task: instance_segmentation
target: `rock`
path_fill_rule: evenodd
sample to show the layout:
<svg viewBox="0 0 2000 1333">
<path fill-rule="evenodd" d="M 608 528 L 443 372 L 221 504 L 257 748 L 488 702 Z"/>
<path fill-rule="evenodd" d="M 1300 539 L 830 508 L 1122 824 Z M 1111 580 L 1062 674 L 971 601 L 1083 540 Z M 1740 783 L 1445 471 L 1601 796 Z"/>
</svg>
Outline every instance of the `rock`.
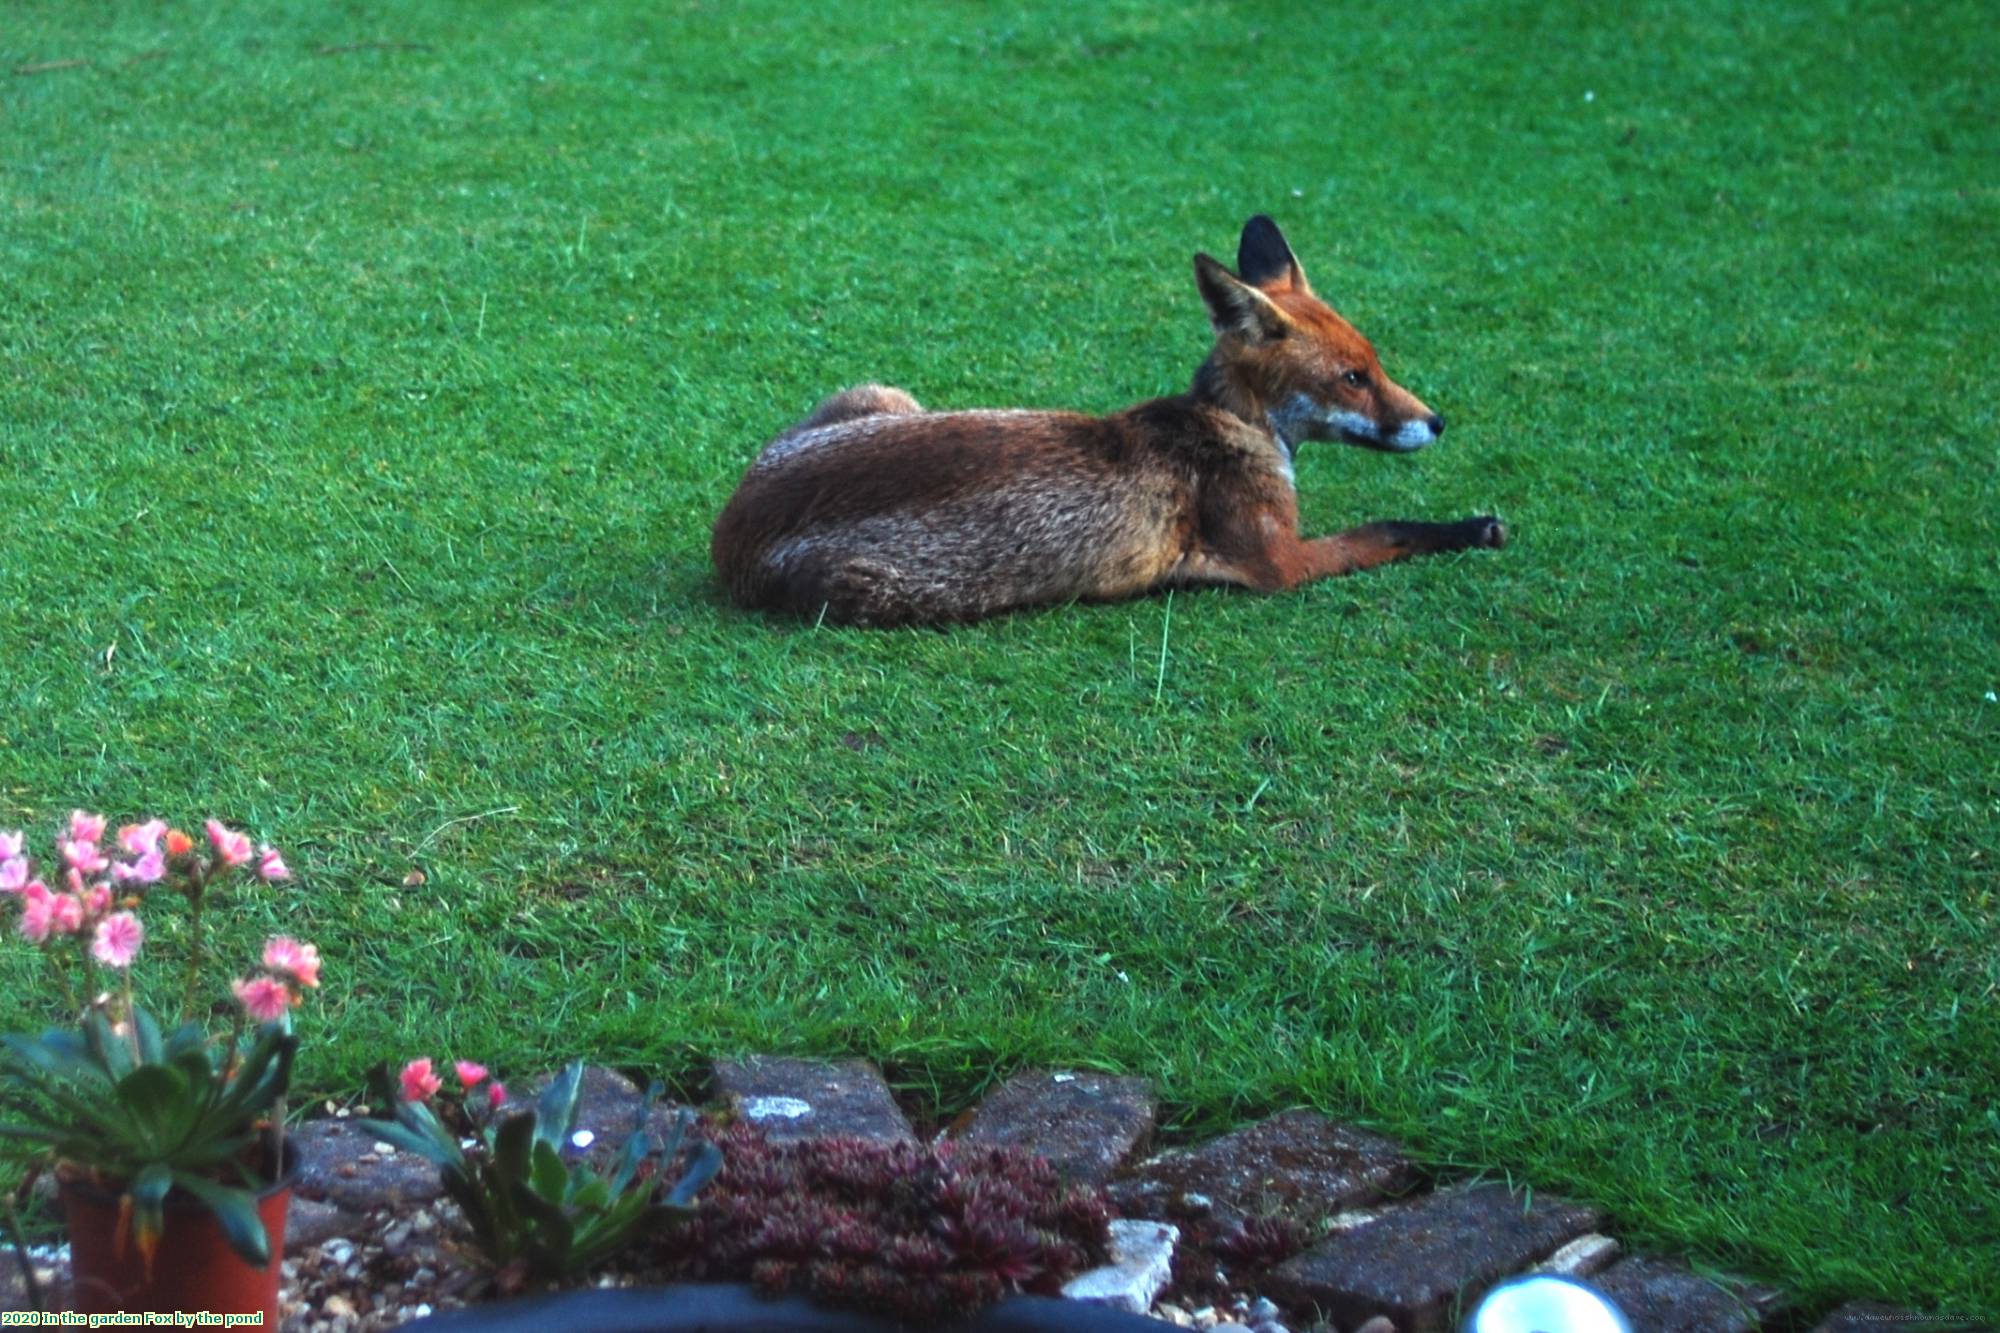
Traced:
<svg viewBox="0 0 2000 1333">
<path fill-rule="evenodd" d="M 646 1106 L 644 1089 L 621 1073 L 606 1067 L 591 1065 L 584 1068 L 579 1084 L 575 1130 L 590 1134 L 590 1143 L 614 1152 L 620 1149 L 634 1126 L 635 1118 Z M 553 1075 L 535 1081 L 527 1095 L 513 1105 L 519 1107 L 531 1105 L 554 1079 Z M 657 1139 L 657 1124 L 663 1108 L 655 1106 L 647 1123 Z"/>
<path fill-rule="evenodd" d="M 290 1252 L 295 1253 L 315 1247 L 330 1239 L 355 1235 L 367 1222 L 361 1215 L 319 1200 L 296 1196 L 289 1202 L 285 1233 L 285 1247 Z"/>
<path fill-rule="evenodd" d="M 1355 1333 L 1397 1333 L 1395 1322 L 1385 1316 L 1375 1316 L 1361 1324 Z"/>
<path fill-rule="evenodd" d="M 1579 1237 L 1561 1247 L 1546 1260 L 1532 1268 L 1531 1272 L 1572 1277 L 1588 1277 L 1606 1268 L 1618 1257 L 1621 1247 L 1617 1241 L 1607 1236 L 1591 1233 Z"/>
<path fill-rule="evenodd" d="M 1312 1111 L 1289 1111 L 1193 1148 L 1162 1153 L 1144 1161 L 1108 1186 L 1114 1206 L 1128 1215 L 1151 1217 L 1172 1216 L 1184 1195 L 1202 1195 L 1217 1213 L 1243 1217 L 1278 1211 L 1302 1218 L 1336 1213 L 1407 1189 L 1415 1182 L 1415 1169 L 1393 1142 L 1375 1135 L 1341 1126 Z"/>
<path fill-rule="evenodd" d="M 1244 1321 L 1252 1325 L 1275 1321 L 1281 1317 L 1282 1312 L 1278 1306 L 1267 1298 L 1260 1296 L 1248 1306 L 1244 1313 Z"/>
<path fill-rule="evenodd" d="M 1447 1327 L 1454 1307 L 1471 1308 L 1490 1285 L 1522 1270 L 1591 1228 L 1599 1220 L 1596 1211 L 1535 1195 L 1532 1207 L 1497 1183 L 1442 1192 L 1385 1213 L 1376 1221 L 1338 1233 L 1270 1270 L 1262 1284 L 1279 1299 L 1300 1307 L 1314 1307 L 1343 1326 L 1386 1315 L 1402 1333 L 1434 1333 Z"/>
<path fill-rule="evenodd" d="M 1047 1158 L 1063 1176 L 1098 1185 L 1150 1138 L 1154 1122 L 1155 1103 L 1147 1080 L 1093 1073 L 1018 1073 L 985 1099 L 957 1139 L 968 1146 L 1010 1146 L 1026 1149 Z"/>
<path fill-rule="evenodd" d="M 781 1057 L 754 1056 L 716 1063 L 714 1077 L 718 1092 L 732 1113 L 759 1126 L 773 1143 L 795 1142 L 834 1136 L 853 1136 L 879 1142 L 912 1142 L 915 1137 L 875 1066 L 862 1060 L 829 1062 Z"/>
<path fill-rule="evenodd" d="M 357 1120 L 322 1119 L 301 1123 L 287 1136 L 299 1155 L 294 1197 L 330 1203 L 349 1212 L 365 1213 L 379 1207 L 402 1208 L 431 1201 L 442 1192 L 437 1168 L 414 1152 L 385 1156 L 371 1152 L 374 1138 L 361 1129 Z"/>
<path fill-rule="evenodd" d="M 1596 1275 L 1591 1284 L 1625 1314 L 1635 1333 L 1747 1333 L 1759 1327 L 1781 1302 L 1776 1290 L 1734 1281 L 1726 1286 L 1696 1274 L 1677 1264 L 1635 1255 Z"/>
<path fill-rule="evenodd" d="M 1107 1306 L 1135 1314 L 1145 1314 L 1170 1279 L 1175 1245 L 1179 1237 L 1178 1228 L 1155 1222 L 1121 1219 L 1109 1223 L 1108 1248 L 1114 1263 L 1084 1273 L 1065 1284 L 1062 1295 L 1070 1299 Z"/>
</svg>

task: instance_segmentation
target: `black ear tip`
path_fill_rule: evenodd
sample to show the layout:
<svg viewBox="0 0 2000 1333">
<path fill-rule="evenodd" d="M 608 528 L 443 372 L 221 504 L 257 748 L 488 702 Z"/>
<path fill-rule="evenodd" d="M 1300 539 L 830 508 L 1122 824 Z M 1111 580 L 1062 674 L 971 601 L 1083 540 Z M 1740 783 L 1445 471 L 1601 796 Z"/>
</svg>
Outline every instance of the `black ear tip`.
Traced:
<svg viewBox="0 0 2000 1333">
<path fill-rule="evenodd" d="M 1249 218 L 1244 225 L 1242 236 L 1246 243 L 1253 240 L 1259 243 L 1267 243 L 1274 240 L 1280 245 L 1284 244 L 1282 231 L 1271 217 L 1260 213 Z"/>
<path fill-rule="evenodd" d="M 1291 250 L 1277 224 L 1267 215 L 1259 214 L 1252 217 L 1245 223 L 1238 249 L 1238 271 L 1246 282 L 1262 284 L 1283 278 L 1290 273 L 1295 263 Z"/>
</svg>

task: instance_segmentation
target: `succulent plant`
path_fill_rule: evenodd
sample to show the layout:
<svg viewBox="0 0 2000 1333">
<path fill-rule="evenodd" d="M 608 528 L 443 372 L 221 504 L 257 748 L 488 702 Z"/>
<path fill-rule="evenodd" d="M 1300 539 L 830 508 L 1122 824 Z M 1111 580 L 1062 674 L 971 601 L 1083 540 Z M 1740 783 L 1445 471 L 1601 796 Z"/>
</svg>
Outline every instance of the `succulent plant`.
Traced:
<svg viewBox="0 0 2000 1333">
<path fill-rule="evenodd" d="M 1056 1294 L 1069 1277 L 1102 1260 L 1110 1208 L 1100 1190 L 1063 1182 L 1046 1160 L 1020 1150 L 886 1144 L 846 1137 L 774 1145 L 749 1123 L 737 1122 L 715 1133 L 728 1163 L 687 1224 L 652 1242 L 659 1277 L 674 1280 L 749 1280 L 766 1291 L 802 1293 L 828 1304 L 857 1308 L 919 1326 L 953 1320 L 1013 1293 Z"/>
<path fill-rule="evenodd" d="M 530 1108 L 498 1114 L 490 1107 L 469 1152 L 425 1101 L 398 1098 L 386 1064 L 375 1072 L 378 1090 L 395 1105 L 395 1121 L 362 1120 L 369 1132 L 438 1164 L 444 1189 L 463 1211 L 481 1257 L 508 1285 L 520 1281 L 572 1279 L 605 1262 L 645 1236 L 693 1216 L 692 1199 L 721 1166 L 721 1154 L 713 1144 L 695 1144 L 683 1175 L 669 1188 L 662 1188 L 661 1172 L 677 1160 L 694 1117 L 684 1109 L 668 1141 L 657 1150 L 644 1126 L 656 1086 L 636 1113 L 634 1125 L 606 1172 L 570 1149 L 583 1066 L 578 1060 L 552 1081 Z"/>
</svg>

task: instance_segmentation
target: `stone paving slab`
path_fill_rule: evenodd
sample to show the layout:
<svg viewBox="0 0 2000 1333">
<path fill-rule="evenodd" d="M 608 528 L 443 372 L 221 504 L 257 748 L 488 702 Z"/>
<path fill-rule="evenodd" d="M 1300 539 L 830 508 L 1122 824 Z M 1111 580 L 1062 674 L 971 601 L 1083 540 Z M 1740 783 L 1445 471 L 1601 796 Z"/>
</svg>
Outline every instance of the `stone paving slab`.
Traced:
<svg viewBox="0 0 2000 1333">
<path fill-rule="evenodd" d="M 442 1193 L 437 1167 L 415 1153 L 378 1150 L 378 1141 L 353 1119 L 329 1118 L 307 1121 L 288 1131 L 287 1140 L 298 1152 L 298 1173 L 294 1191 L 303 1198 L 323 1201 L 354 1212 L 365 1212 L 378 1206 L 402 1206 L 430 1202 Z"/>
<path fill-rule="evenodd" d="M 1752 1333 L 1779 1306 L 1779 1293 L 1770 1288 L 1744 1283 L 1722 1284 L 1699 1275 L 1682 1266 L 1646 1256 L 1632 1256 L 1592 1277 L 1592 1284 L 1620 1308 L 1636 1333 Z"/>
<path fill-rule="evenodd" d="M 1442 1191 L 1386 1213 L 1377 1220 L 1337 1234 L 1272 1269 L 1264 1281 L 1272 1296 L 1298 1306 L 1315 1308 L 1346 1328 L 1380 1315 L 1390 1318 L 1403 1333 L 1439 1333 L 1497 1281 L 1520 1272 L 1591 1229 L 1600 1218 L 1595 1210 L 1536 1195 L 1531 1206 L 1500 1184 Z"/>
<path fill-rule="evenodd" d="M 1015 1075 L 982 1102 L 956 1140 L 969 1146 L 1021 1148 L 1045 1156 L 1065 1177 L 1093 1184 L 1101 1183 L 1150 1137 L 1154 1123 L 1155 1103 L 1148 1080 L 1096 1073 L 1030 1071 Z"/>
<path fill-rule="evenodd" d="M 713 1075 L 718 1094 L 733 1114 L 760 1127 L 773 1144 L 849 1135 L 884 1143 L 914 1141 L 910 1127 L 874 1065 L 858 1060 L 831 1062 L 783 1057 L 752 1056 L 715 1063 Z"/>
<path fill-rule="evenodd" d="M 1129 1216 L 1169 1217 L 1211 1208 L 1222 1215 L 1253 1216 L 1276 1211 L 1303 1218 L 1339 1213 L 1409 1189 L 1416 1181 L 1416 1170 L 1394 1142 L 1370 1133 L 1341 1126 L 1310 1110 L 1294 1109 L 1193 1148 L 1175 1150 L 1150 1157 L 1108 1185 L 1114 1206 Z"/>
<path fill-rule="evenodd" d="M 575 1129 L 590 1133 L 592 1148 L 620 1148 L 632 1130 L 635 1115 L 646 1105 L 644 1089 L 630 1078 L 605 1066 L 585 1066 L 579 1083 Z M 657 1146 L 679 1112 L 679 1107 L 664 1100 L 652 1104 L 646 1124 Z M 553 1074 L 535 1080 L 525 1094 L 516 1094 L 510 1104 L 515 1107 L 530 1106 L 553 1079 Z"/>
</svg>

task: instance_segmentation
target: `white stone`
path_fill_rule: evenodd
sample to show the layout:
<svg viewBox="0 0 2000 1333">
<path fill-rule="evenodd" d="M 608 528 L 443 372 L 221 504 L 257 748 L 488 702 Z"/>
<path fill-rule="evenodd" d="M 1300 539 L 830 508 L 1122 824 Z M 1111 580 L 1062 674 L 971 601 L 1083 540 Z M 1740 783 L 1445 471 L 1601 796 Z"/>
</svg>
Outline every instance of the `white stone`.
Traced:
<svg viewBox="0 0 2000 1333">
<path fill-rule="evenodd" d="M 1117 1219 L 1108 1224 L 1108 1248 L 1114 1263 L 1079 1275 L 1063 1286 L 1064 1297 L 1144 1315 L 1171 1277 L 1173 1253 L 1180 1231 L 1172 1225 L 1133 1219 Z"/>
<path fill-rule="evenodd" d="M 1621 1247 L 1615 1239 L 1599 1234 L 1591 1233 L 1579 1237 L 1561 1247 L 1547 1259 L 1531 1268 L 1529 1272 L 1574 1277 L 1590 1276 L 1605 1268 L 1618 1256 Z"/>
<path fill-rule="evenodd" d="M 1052 1075 L 1052 1081 L 1059 1084 L 1065 1084 L 1069 1082 L 1075 1081 L 1076 1077 L 1075 1073 L 1061 1072 Z"/>
<path fill-rule="evenodd" d="M 744 1099 L 740 1113 L 746 1118 L 753 1121 L 777 1118 L 795 1119 L 812 1114 L 813 1108 L 811 1104 L 798 1098 L 786 1096 L 756 1096 Z"/>
<path fill-rule="evenodd" d="M 595 1132 L 585 1129 L 575 1131 L 571 1136 L 570 1142 L 577 1150 L 587 1149 L 595 1140 Z"/>
</svg>

